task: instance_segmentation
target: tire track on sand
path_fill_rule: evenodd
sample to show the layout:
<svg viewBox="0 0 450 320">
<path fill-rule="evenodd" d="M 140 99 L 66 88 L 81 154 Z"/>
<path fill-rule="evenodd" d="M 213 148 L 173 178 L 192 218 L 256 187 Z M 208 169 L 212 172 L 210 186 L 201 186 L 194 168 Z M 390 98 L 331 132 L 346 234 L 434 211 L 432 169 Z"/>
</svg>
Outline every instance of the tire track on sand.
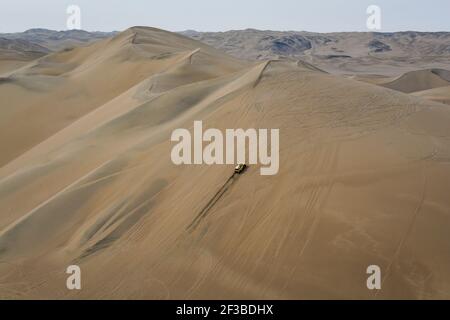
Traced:
<svg viewBox="0 0 450 320">
<path fill-rule="evenodd" d="M 234 183 L 238 178 L 240 174 L 234 172 L 226 181 L 222 186 L 207 203 L 202 209 L 196 216 L 190 224 L 188 225 L 186 229 L 188 232 L 192 232 L 207 215 L 212 208 L 221 198 L 224 194 Z"/>
</svg>

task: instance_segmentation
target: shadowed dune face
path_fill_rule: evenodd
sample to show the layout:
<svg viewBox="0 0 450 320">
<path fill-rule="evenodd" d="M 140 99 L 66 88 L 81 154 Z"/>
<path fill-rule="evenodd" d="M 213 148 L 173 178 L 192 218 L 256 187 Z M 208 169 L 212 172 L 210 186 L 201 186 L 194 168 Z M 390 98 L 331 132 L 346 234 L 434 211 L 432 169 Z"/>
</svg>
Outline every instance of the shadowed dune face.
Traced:
<svg viewBox="0 0 450 320">
<path fill-rule="evenodd" d="M 145 298 L 161 299 L 288 298 L 450 298 L 450 201 L 447 191 L 450 185 L 450 112 L 448 106 L 378 86 L 328 74 L 306 63 L 279 61 L 247 63 L 228 56 L 191 39 L 157 29 L 137 27 L 90 46 L 52 54 L 10 73 L 0 87 L 0 96 L 10 103 L 0 111 L 0 144 L 2 148 L 0 175 L 0 298 Z M 261 176 L 257 164 L 231 182 L 223 194 L 199 221 L 199 214 L 234 171 L 233 165 L 174 165 L 170 159 L 172 129 L 192 127 L 194 120 L 202 120 L 205 128 L 278 128 L 280 132 L 280 172 L 275 176 Z M 366 288 L 366 268 L 374 263 L 383 269 L 383 290 L 376 294 Z M 81 266 L 83 289 L 77 292 L 66 290 L 66 267 L 72 263 Z"/>
</svg>

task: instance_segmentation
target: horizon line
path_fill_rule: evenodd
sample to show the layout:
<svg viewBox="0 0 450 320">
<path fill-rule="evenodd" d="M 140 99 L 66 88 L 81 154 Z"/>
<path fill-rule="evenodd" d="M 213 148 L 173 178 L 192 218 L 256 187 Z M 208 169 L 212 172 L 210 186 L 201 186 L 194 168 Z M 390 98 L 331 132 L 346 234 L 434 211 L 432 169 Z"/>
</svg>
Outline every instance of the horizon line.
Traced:
<svg viewBox="0 0 450 320">
<path fill-rule="evenodd" d="M 187 32 L 208 33 L 223 33 L 235 31 L 250 31 L 273 32 L 295 32 L 314 33 L 321 34 L 344 33 L 378 33 L 382 34 L 405 33 L 411 32 L 418 33 L 450 33 L 450 31 L 441 30 L 435 31 L 420 31 L 411 29 L 392 31 L 375 30 L 357 31 L 330 31 L 322 32 L 306 30 L 295 30 L 289 29 L 285 30 L 267 29 L 260 29 L 251 27 L 242 29 L 232 29 L 217 31 L 201 31 L 193 29 L 189 29 L 173 31 L 158 27 L 148 26 L 136 25 L 120 30 L 114 30 L 106 31 L 100 30 L 78 29 L 65 29 L 61 30 L 53 29 L 42 27 L 34 27 L 21 31 L 12 31 L 6 32 L 0 31 L 0 34 L 6 34 L 23 33 L 34 30 L 42 30 L 60 32 L 81 31 L 91 33 L 119 33 L 127 30 L 133 28 L 141 27 L 142 28 L 154 28 L 170 32 L 177 33 Z"/>
</svg>

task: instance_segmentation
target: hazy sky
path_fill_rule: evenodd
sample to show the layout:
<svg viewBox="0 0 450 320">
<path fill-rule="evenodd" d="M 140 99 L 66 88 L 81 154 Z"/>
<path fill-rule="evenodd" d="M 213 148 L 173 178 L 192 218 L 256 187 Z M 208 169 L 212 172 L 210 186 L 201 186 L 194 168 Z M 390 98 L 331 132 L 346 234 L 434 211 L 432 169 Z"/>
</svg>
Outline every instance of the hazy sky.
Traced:
<svg viewBox="0 0 450 320">
<path fill-rule="evenodd" d="M 122 30 L 135 25 L 141 25 L 157 27 L 172 31 L 191 29 L 202 31 L 219 31 L 250 28 L 278 30 L 303 30 L 320 32 L 343 31 L 366 31 L 367 7 L 373 3 L 381 8 L 381 31 L 387 32 L 405 30 L 432 31 L 450 31 L 450 0 L 275 0 L 115 0 L 75 0 L 71 1 L 61 0 L 0 0 L 0 32 L 15 32 L 37 27 L 61 30 L 65 30 L 67 17 L 66 9 L 69 4 L 79 5 L 81 12 L 81 29 L 103 31 Z"/>
</svg>

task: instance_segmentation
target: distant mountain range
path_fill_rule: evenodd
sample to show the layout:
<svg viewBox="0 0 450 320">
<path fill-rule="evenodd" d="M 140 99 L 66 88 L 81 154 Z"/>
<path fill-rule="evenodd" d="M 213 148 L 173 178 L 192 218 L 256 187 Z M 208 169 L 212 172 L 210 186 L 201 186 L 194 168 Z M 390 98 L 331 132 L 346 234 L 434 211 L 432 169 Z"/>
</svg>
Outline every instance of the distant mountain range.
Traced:
<svg viewBox="0 0 450 320">
<path fill-rule="evenodd" d="M 52 51 L 58 51 L 66 48 L 90 43 L 97 40 L 113 36 L 117 32 L 91 32 L 80 30 L 57 31 L 45 29 L 37 28 L 35 29 L 30 29 L 24 32 L 14 33 L 8 33 L 0 34 L 0 50 L 5 50 L 9 48 L 11 50 L 17 50 L 25 52 L 31 52 L 45 54 Z"/>
<path fill-rule="evenodd" d="M 178 33 L 212 46 L 236 57 L 247 60 L 291 59 L 305 61 L 329 72 L 349 74 L 367 73 L 368 69 L 376 64 L 380 74 L 387 75 L 395 75 L 417 69 L 441 68 L 448 69 L 450 65 L 450 32 L 406 32 L 384 33 L 362 32 L 318 33 L 302 31 L 276 31 L 247 29 L 222 32 L 199 32 L 192 30 L 183 31 Z M 43 29 L 31 29 L 24 32 L 16 33 L 0 34 L 0 50 L 4 53 L 19 56 L 25 60 L 29 60 L 49 53 L 77 46 L 90 44 L 94 41 L 114 36 L 118 32 L 89 32 L 81 30 L 59 31 Z"/>
<path fill-rule="evenodd" d="M 203 42 L 237 57 L 249 60 L 261 60 L 287 58 L 305 60 L 329 71 L 352 72 L 366 72 L 365 65 L 378 64 L 384 73 L 388 74 L 392 68 L 396 70 L 400 67 L 405 67 L 407 72 L 408 65 L 414 64 L 415 68 L 446 67 L 450 62 L 450 32 L 406 32 L 384 33 L 362 32 L 318 33 L 299 31 L 267 31 L 251 29 L 220 32 L 199 32 L 191 30 L 180 32 L 184 35 Z"/>
</svg>

